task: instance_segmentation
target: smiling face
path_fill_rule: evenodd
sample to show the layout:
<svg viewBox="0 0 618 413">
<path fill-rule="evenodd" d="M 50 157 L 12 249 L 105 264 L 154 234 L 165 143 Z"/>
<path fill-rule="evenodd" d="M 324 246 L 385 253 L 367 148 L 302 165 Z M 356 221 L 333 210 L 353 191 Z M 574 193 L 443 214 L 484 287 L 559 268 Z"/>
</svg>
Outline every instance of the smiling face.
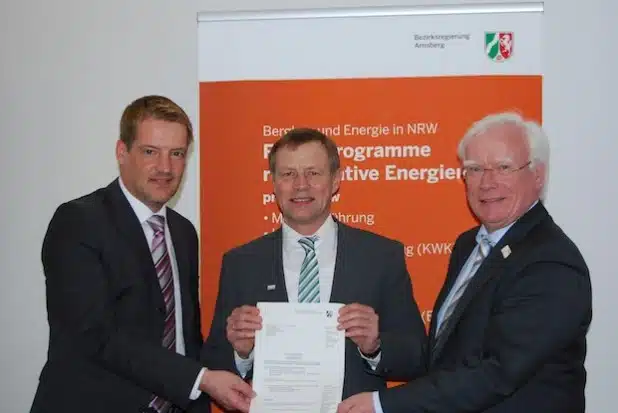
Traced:
<svg viewBox="0 0 618 413">
<path fill-rule="evenodd" d="M 523 215 L 539 197 L 544 184 L 545 168 L 541 163 L 532 167 L 525 166 L 530 160 L 530 152 L 527 141 L 521 128 L 513 124 L 507 123 L 491 127 L 471 138 L 466 147 L 464 153 L 465 165 L 485 168 L 485 171 L 474 175 L 466 175 L 465 181 L 469 206 L 487 230 L 491 232 L 509 225 Z M 513 171 L 503 175 L 497 172 L 501 168 Z"/>
<path fill-rule="evenodd" d="M 273 177 L 274 192 L 280 209 L 287 224 L 300 234 L 310 235 L 316 232 L 326 220 L 330 213 L 331 197 L 339 190 L 340 178 L 339 171 L 331 171 L 327 149 L 319 141 L 312 141 L 295 146 L 289 145 L 280 148 L 276 153 Z"/>
<path fill-rule="evenodd" d="M 188 145 L 188 135 L 186 126 L 180 123 L 172 122 L 151 118 L 146 118 L 138 124 L 134 140 L 129 147 L 122 140 L 118 140 L 116 147 L 116 155 L 119 165 L 120 174 L 122 181 L 130 193 L 146 205 L 154 212 L 159 211 L 171 198 L 176 192 L 180 184 L 185 168 Z"/>
</svg>

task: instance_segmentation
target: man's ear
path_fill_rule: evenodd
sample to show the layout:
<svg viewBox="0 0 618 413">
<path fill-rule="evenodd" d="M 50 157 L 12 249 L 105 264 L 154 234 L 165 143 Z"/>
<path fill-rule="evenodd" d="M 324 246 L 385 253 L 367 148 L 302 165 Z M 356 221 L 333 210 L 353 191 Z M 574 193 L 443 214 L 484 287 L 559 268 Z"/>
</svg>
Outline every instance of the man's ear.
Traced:
<svg viewBox="0 0 618 413">
<path fill-rule="evenodd" d="M 341 175 L 341 170 L 337 169 L 339 170 L 335 171 L 333 181 L 333 189 L 331 195 L 332 196 L 333 196 L 339 191 L 341 179 L 342 173 Z"/>
<path fill-rule="evenodd" d="M 546 183 L 547 172 L 547 168 L 545 164 L 539 163 L 537 163 L 534 168 L 535 176 L 535 184 L 536 188 L 540 191 L 542 191 Z"/>
<path fill-rule="evenodd" d="M 124 142 L 120 140 L 118 140 L 116 144 L 116 157 L 119 164 L 120 165 L 124 164 L 128 155 L 129 150 L 128 149 L 128 148 Z"/>
</svg>

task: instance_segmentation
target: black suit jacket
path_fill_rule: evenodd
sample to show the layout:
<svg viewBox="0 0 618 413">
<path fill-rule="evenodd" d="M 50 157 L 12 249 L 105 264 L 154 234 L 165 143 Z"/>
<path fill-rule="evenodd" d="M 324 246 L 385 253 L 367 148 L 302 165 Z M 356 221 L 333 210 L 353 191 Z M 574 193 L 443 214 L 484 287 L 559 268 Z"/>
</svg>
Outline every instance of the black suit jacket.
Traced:
<svg viewBox="0 0 618 413">
<path fill-rule="evenodd" d="M 333 282 L 330 301 L 347 304 L 356 302 L 371 306 L 379 316 L 380 334 L 384 342 L 391 333 L 407 331 L 411 333 L 409 351 L 414 362 L 410 367 L 417 375 L 424 372 L 426 336 L 418 308 L 413 298 L 410 278 L 406 268 L 402 243 L 374 234 L 338 223 L 337 250 Z M 227 252 L 223 258 L 219 290 L 214 317 L 209 336 L 202 350 L 202 359 L 208 367 L 237 372 L 232 347 L 226 337 L 226 319 L 234 308 L 243 305 L 256 305 L 258 301 L 273 302 L 284 302 L 288 300 L 282 262 L 282 231 L 281 229 Z M 385 387 L 385 377 L 370 370 L 360 355 L 352 340 L 346 339 L 346 355 L 343 394 L 344 398 L 359 392 L 377 390 Z M 268 285 L 275 285 L 274 289 L 269 289 Z"/>
<path fill-rule="evenodd" d="M 167 221 L 172 237 L 179 274 L 182 307 L 183 329 L 187 358 L 161 346 L 164 323 L 164 303 L 150 251 L 140 223 L 116 180 L 107 187 L 62 205 L 56 210 L 45 236 L 42 251 L 42 259 L 46 280 L 48 318 L 50 329 L 48 360 L 41 373 L 39 386 L 30 413 L 68 412 L 136 413 L 147 406 L 153 393 L 163 397 L 182 407 L 188 406 L 190 393 L 201 367 L 197 360 L 202 341 L 198 303 L 198 243 L 195 229 L 189 221 L 168 208 Z"/>
<path fill-rule="evenodd" d="M 465 291 L 445 329 L 436 341 L 435 335 L 437 314 L 460 271 L 476 244 L 475 237 L 479 227 L 459 235 L 451 255 L 447 277 L 436 303 L 430 331 L 430 352 L 428 376 L 399 387 L 382 392 L 380 398 L 385 413 L 460 412 L 513 413 L 531 412 L 582 413 L 584 409 L 586 335 L 591 319 L 591 287 L 588 269 L 578 249 L 554 222 L 540 202 L 512 226 L 486 258 Z"/>
</svg>

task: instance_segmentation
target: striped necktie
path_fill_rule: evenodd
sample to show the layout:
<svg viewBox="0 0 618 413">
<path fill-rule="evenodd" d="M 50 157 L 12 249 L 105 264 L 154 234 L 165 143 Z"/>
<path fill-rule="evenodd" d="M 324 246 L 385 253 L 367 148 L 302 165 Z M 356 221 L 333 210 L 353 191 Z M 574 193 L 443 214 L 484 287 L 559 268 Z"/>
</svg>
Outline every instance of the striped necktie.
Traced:
<svg viewBox="0 0 618 413">
<path fill-rule="evenodd" d="M 489 239 L 484 235 L 480 240 L 471 264 L 469 267 L 467 272 L 460 274 L 461 280 L 458 285 L 454 286 L 456 289 L 450 296 L 450 300 L 444 303 L 445 307 L 441 323 L 437 327 L 435 336 L 437 345 L 441 332 L 443 332 L 448 324 L 449 320 L 457 306 L 458 302 L 463 295 L 467 287 L 471 281 L 474 275 L 484 260 L 489 254 L 491 247 Z"/>
<path fill-rule="evenodd" d="M 154 234 L 151 250 L 153 260 L 157 274 L 158 280 L 163 296 L 165 307 L 165 319 L 162 342 L 162 346 L 173 351 L 176 350 L 175 302 L 174 295 L 174 287 L 173 276 L 170 257 L 167 248 L 165 236 L 165 217 L 158 215 L 153 215 L 147 221 L 150 226 L 153 230 Z M 169 412 L 172 405 L 169 401 L 163 399 L 157 396 L 153 396 L 149 406 L 153 408 L 160 413 L 165 413 Z"/>
<path fill-rule="evenodd" d="M 298 289 L 298 303 L 320 303 L 319 272 L 319 268 L 315 248 L 316 237 L 302 237 L 298 241 L 305 251 L 305 257 L 301 265 Z"/>
</svg>

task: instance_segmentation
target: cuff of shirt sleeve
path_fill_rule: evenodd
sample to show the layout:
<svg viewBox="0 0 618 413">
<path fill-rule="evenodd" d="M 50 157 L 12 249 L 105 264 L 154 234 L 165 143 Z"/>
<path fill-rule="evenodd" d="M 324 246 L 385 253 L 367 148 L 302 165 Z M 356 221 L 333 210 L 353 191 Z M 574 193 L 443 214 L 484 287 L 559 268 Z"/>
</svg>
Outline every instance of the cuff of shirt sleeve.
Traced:
<svg viewBox="0 0 618 413">
<path fill-rule="evenodd" d="M 376 370 L 379 363 L 381 359 L 381 351 L 373 358 L 366 357 L 358 347 L 357 349 L 360 355 L 368 364 L 370 368 L 374 371 Z"/>
<path fill-rule="evenodd" d="M 253 349 L 246 359 L 240 357 L 238 353 L 234 350 L 234 356 L 236 367 L 239 373 L 244 380 L 247 374 L 251 369 L 253 365 L 254 358 L 254 354 Z"/>
<path fill-rule="evenodd" d="M 199 373 L 193 387 L 189 396 L 190 400 L 197 400 L 200 396 L 202 392 L 199 388 L 202 378 L 204 374 L 207 369 L 206 368 L 202 368 Z"/>
<path fill-rule="evenodd" d="M 384 413 L 383 411 L 379 397 L 379 393 L 376 391 L 372 393 L 373 403 L 373 405 L 375 413 Z"/>
</svg>

